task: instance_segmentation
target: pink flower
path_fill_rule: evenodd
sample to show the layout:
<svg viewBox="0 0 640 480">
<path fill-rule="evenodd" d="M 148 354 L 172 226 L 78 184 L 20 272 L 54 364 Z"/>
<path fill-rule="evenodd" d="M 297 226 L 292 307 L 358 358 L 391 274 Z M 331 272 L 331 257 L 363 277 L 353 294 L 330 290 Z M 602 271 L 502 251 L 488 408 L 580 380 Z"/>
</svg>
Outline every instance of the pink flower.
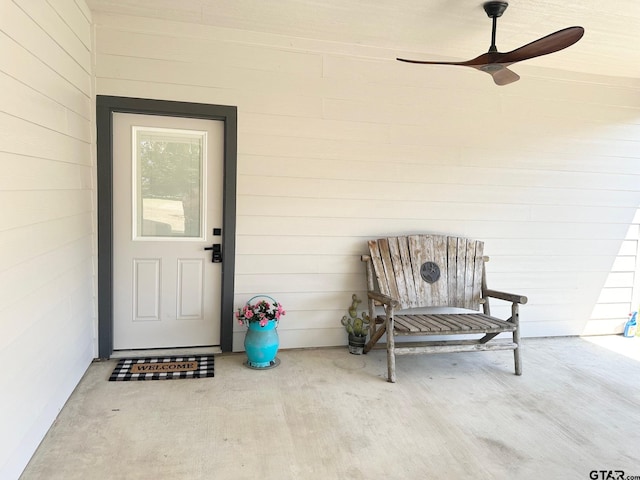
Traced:
<svg viewBox="0 0 640 480">
<path fill-rule="evenodd" d="M 237 309 L 235 313 L 237 319 L 240 324 L 247 325 L 254 322 L 258 323 L 262 327 L 266 326 L 271 321 L 279 320 L 286 312 L 279 303 L 275 301 L 271 302 L 264 300 L 260 300 L 252 304 L 249 303 Z"/>
</svg>

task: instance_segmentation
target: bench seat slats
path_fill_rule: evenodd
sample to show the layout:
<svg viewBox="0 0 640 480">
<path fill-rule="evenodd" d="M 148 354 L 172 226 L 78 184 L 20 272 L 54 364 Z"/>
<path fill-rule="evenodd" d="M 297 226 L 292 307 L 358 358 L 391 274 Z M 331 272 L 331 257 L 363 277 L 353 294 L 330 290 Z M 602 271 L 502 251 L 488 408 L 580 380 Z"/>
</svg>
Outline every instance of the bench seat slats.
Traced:
<svg viewBox="0 0 640 480">
<path fill-rule="evenodd" d="M 442 315 L 434 314 L 412 314 L 408 315 L 400 314 L 394 316 L 394 330 L 397 335 L 441 335 L 464 334 L 481 334 L 492 333 L 513 332 L 516 327 L 513 323 L 497 319 L 484 314 L 446 314 Z"/>
<path fill-rule="evenodd" d="M 453 325 L 449 322 L 445 321 L 441 318 L 439 318 L 434 315 L 429 316 L 416 314 L 413 314 L 412 317 L 414 317 L 416 322 L 421 325 L 427 324 L 437 326 L 440 331 L 445 332 L 449 331 Z"/>
<path fill-rule="evenodd" d="M 446 325 L 447 325 L 447 330 L 455 329 L 459 328 L 460 322 L 457 322 L 448 318 L 448 315 L 431 315 L 431 316 L 436 318 L 442 323 Z M 470 326 L 466 326 L 469 331 L 472 327 Z"/>
<path fill-rule="evenodd" d="M 428 318 L 424 316 L 418 315 L 402 315 L 403 318 L 410 318 L 416 327 L 417 325 L 418 331 L 422 331 L 426 328 L 430 330 L 439 331 L 447 331 L 450 327 L 434 319 Z"/>
</svg>

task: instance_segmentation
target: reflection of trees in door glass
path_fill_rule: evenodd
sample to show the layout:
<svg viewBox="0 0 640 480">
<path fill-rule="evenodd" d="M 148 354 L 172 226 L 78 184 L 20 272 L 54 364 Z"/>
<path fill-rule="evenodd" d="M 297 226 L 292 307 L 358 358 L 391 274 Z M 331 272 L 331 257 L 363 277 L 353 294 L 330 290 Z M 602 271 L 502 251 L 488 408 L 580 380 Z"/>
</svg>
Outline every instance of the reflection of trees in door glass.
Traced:
<svg viewBox="0 0 640 480">
<path fill-rule="evenodd" d="M 199 237 L 201 233 L 200 227 L 202 148 L 201 137 L 171 136 L 166 133 L 146 132 L 138 134 L 139 193 L 142 203 L 139 207 L 139 223 L 142 236 L 166 236 Z"/>
</svg>

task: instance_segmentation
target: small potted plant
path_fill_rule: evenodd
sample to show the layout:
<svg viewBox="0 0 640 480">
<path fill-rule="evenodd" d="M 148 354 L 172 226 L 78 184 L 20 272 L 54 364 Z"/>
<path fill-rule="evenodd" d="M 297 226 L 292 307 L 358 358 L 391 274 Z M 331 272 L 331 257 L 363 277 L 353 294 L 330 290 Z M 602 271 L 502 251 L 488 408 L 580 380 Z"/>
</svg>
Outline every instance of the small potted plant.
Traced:
<svg viewBox="0 0 640 480">
<path fill-rule="evenodd" d="M 364 348 L 369 330 L 370 318 L 364 311 L 359 318 L 357 309 L 361 301 L 356 294 L 352 294 L 352 303 L 348 310 L 348 318 L 345 314 L 342 319 L 341 322 L 349 334 L 349 352 L 353 354 L 359 355 L 363 353 Z"/>
</svg>

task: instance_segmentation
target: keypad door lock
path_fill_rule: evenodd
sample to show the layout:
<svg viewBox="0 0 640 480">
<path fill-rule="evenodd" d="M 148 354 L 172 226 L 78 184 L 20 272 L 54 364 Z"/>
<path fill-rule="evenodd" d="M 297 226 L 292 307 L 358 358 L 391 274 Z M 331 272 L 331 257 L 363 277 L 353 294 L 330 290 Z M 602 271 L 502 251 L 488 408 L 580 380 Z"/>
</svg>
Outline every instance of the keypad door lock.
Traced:
<svg viewBox="0 0 640 480">
<path fill-rule="evenodd" d="M 212 263 L 221 263 L 222 261 L 222 257 L 221 244 L 214 244 L 210 247 L 205 247 L 204 250 L 212 250 Z"/>
</svg>

